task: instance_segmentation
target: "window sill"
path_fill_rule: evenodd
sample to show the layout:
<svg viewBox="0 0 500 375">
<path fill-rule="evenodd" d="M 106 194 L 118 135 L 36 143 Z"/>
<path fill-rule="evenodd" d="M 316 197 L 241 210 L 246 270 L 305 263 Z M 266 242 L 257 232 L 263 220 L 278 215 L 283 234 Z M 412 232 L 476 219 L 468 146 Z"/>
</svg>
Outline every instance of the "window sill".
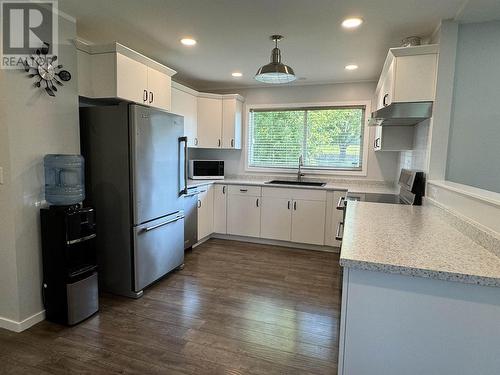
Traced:
<svg viewBox="0 0 500 375">
<path fill-rule="evenodd" d="M 313 169 L 304 169 L 303 167 L 302 171 L 305 175 L 330 176 L 352 176 L 367 177 L 367 171 L 363 169 L 361 170 L 335 170 Z M 249 173 L 266 174 L 289 175 L 297 175 L 298 169 L 266 168 L 250 167 L 246 167 L 245 172 Z"/>
</svg>

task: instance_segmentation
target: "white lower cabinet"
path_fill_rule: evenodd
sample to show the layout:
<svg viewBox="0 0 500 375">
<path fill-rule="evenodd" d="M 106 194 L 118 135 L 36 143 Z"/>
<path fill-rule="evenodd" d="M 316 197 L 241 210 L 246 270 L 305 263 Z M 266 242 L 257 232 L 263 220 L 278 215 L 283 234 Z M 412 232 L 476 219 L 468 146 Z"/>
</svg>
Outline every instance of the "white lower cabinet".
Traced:
<svg viewBox="0 0 500 375">
<path fill-rule="evenodd" d="M 326 204 L 326 191 L 307 189 L 293 189 L 285 188 L 263 187 L 262 192 L 261 238 L 320 245 L 324 245 Z"/>
<path fill-rule="evenodd" d="M 293 200 L 293 206 L 291 240 L 293 242 L 312 244 L 319 245 L 324 245 L 325 224 L 326 202 L 324 201 L 300 200 Z"/>
<path fill-rule="evenodd" d="M 227 234 L 227 217 L 226 213 L 227 205 L 227 185 L 214 185 L 214 208 L 213 215 L 214 227 L 213 229 L 215 233 L 223 234 Z"/>
<path fill-rule="evenodd" d="M 260 237 L 261 204 L 260 187 L 230 186 L 228 190 L 227 205 L 227 233 L 233 235 L 256 237 Z"/>
<path fill-rule="evenodd" d="M 291 211 L 292 203 L 292 199 L 264 196 L 262 197 L 261 220 L 261 237 L 263 238 L 287 241 L 291 241 L 292 210 Z"/>
<path fill-rule="evenodd" d="M 203 188 L 199 195 L 198 222 L 198 238 L 201 239 L 213 233 L 251 237 L 316 245 L 338 246 L 339 242 L 335 240 L 335 236 L 338 223 L 342 220 L 342 211 L 337 211 L 336 208 L 339 198 L 345 195 L 345 191 L 327 192 L 323 190 L 264 187 L 252 185 L 225 185 L 217 184 Z"/>
<path fill-rule="evenodd" d="M 213 186 L 209 185 L 207 186 L 199 188 L 198 199 L 198 239 L 200 240 L 213 233 L 214 231 L 214 191 Z"/>
</svg>

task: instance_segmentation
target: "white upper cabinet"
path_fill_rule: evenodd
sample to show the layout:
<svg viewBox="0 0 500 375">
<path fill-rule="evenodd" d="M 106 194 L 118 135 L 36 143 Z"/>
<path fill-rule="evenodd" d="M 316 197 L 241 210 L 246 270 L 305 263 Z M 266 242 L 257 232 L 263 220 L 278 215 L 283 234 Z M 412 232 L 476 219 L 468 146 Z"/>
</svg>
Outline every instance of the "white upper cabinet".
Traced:
<svg viewBox="0 0 500 375">
<path fill-rule="evenodd" d="M 199 142 L 198 146 L 202 148 L 222 148 L 222 100 L 218 98 L 208 97 L 198 97 L 198 138 Z"/>
<path fill-rule="evenodd" d="M 79 85 L 79 96 L 98 99 L 104 98 L 109 99 L 121 99 L 158 108 L 169 111 L 171 110 L 171 76 L 177 72 L 118 43 L 114 43 L 107 45 L 95 45 L 89 46 L 77 41 L 78 77 L 80 82 L 86 83 Z"/>
<path fill-rule="evenodd" d="M 241 149 L 242 127 L 243 98 L 237 94 L 223 95 L 199 93 L 198 102 L 198 138 L 199 142 L 198 146 L 202 148 L 212 148 Z"/>
<path fill-rule="evenodd" d="M 222 146 L 223 148 L 234 149 L 241 149 L 242 121 L 243 103 L 241 99 L 237 97 L 224 97 L 222 101 L 223 103 L 222 139 L 223 137 Z"/>
<path fill-rule="evenodd" d="M 147 100 L 148 105 L 159 108 L 169 111 L 171 110 L 171 77 L 157 70 L 148 67 L 147 71 L 148 83 L 147 87 L 148 91 L 148 95 Z"/>
<path fill-rule="evenodd" d="M 437 65 L 438 45 L 421 45 L 423 46 L 394 48 L 390 49 L 387 57 L 376 89 L 375 102 L 377 110 L 389 105 L 394 102 L 403 102 L 434 101 L 435 95 Z"/>
<path fill-rule="evenodd" d="M 172 105 L 171 112 L 184 116 L 184 135 L 188 137 L 188 147 L 198 147 L 197 122 L 197 96 L 195 91 L 173 82 L 172 85 L 172 100 L 171 98 Z"/>
<path fill-rule="evenodd" d="M 148 78 L 148 67 L 141 63 L 117 52 L 116 57 L 116 97 L 138 103 L 144 103 L 147 98 Z"/>
</svg>

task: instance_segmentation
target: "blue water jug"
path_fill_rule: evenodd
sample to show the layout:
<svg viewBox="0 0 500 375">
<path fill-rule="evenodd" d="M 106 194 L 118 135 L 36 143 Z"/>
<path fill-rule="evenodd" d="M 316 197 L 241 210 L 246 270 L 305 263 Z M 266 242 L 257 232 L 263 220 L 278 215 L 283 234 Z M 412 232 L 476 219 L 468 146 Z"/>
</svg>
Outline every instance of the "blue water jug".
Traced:
<svg viewBox="0 0 500 375">
<path fill-rule="evenodd" d="M 45 187 L 45 198 L 47 202 L 53 205 L 71 205 L 81 203 L 85 198 L 84 175 L 84 158 L 80 155 L 49 154 L 44 157 Z"/>
</svg>

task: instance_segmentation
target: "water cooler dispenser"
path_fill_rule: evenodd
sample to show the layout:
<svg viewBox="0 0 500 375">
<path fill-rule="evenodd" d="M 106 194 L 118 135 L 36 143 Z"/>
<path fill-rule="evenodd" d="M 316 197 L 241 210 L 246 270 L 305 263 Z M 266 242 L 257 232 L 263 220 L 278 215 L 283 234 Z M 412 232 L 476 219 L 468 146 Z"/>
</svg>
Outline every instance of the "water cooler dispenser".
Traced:
<svg viewBox="0 0 500 375">
<path fill-rule="evenodd" d="M 78 155 L 47 155 L 44 160 L 46 187 L 46 199 L 50 206 L 41 210 L 42 253 L 43 257 L 43 300 L 48 320 L 63 324 L 73 325 L 87 318 L 98 311 L 98 292 L 97 259 L 95 242 L 96 234 L 95 211 L 90 207 L 82 207 L 80 203 L 84 200 L 83 158 Z"/>
</svg>

